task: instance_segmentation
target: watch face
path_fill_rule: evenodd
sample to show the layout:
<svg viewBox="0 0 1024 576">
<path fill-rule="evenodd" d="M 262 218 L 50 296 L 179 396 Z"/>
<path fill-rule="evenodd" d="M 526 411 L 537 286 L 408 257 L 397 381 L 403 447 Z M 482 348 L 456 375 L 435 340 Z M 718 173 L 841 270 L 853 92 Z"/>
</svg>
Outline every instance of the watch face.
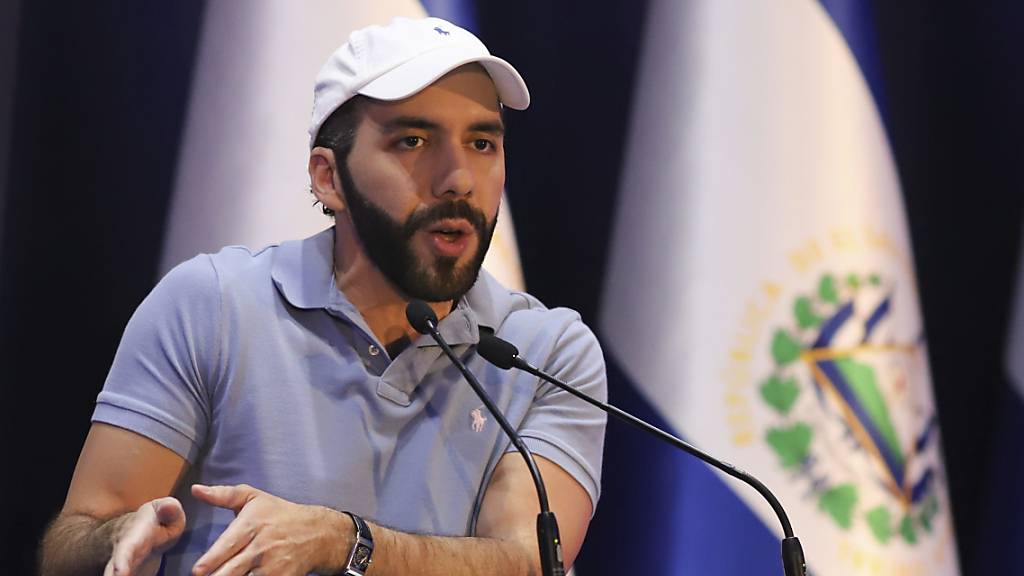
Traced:
<svg viewBox="0 0 1024 576">
<path fill-rule="evenodd" d="M 372 548 L 359 544 L 356 548 L 353 554 L 351 565 L 361 571 L 365 571 L 368 567 L 370 563 L 370 559 Z"/>
</svg>

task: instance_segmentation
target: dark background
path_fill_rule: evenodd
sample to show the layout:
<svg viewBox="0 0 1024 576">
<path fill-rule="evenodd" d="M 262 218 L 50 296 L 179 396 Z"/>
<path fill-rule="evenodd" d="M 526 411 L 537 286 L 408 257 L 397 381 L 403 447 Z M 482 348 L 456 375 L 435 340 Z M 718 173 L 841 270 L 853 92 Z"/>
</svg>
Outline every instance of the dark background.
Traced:
<svg viewBox="0 0 1024 576">
<path fill-rule="evenodd" d="M 168 202 L 204 2 L 197 0 L 156 3 L 7 0 L 1 13 L 0 82 L 0 176 L 4 177 L 0 202 L 0 378 L 3 382 L 5 481 L 5 574 L 31 573 L 40 531 L 60 507 L 88 426 L 91 410 L 128 317 L 155 282 Z M 987 1 L 945 3 L 910 0 L 876 5 L 875 14 L 890 134 L 903 184 L 915 254 L 961 558 L 965 575 L 1006 568 L 991 556 L 1003 543 L 1020 546 L 1009 533 L 987 529 L 994 517 L 987 511 L 997 467 L 1021 457 L 1002 448 L 1007 432 L 999 416 L 1011 402 L 1003 366 L 1024 208 L 1024 70 L 1024 9 L 1020 3 Z M 492 51 L 513 62 L 528 80 L 535 100 L 528 113 L 509 115 L 508 182 L 528 287 L 547 304 L 575 307 L 592 326 L 598 325 L 599 290 L 615 204 L 646 1 L 606 0 L 598 11 L 592 3 L 529 0 L 512 4 L 479 2 L 479 31 Z M 602 574 L 630 559 L 622 535 L 627 518 L 642 528 L 645 510 L 599 509 L 579 564 L 590 574 Z M 629 492 L 627 476 L 609 476 L 609 470 L 640 468 L 646 463 L 626 460 L 624 446 L 646 441 L 614 423 L 610 426 L 604 493 Z M 612 367 L 612 400 L 636 410 L 640 402 L 618 379 Z"/>
</svg>

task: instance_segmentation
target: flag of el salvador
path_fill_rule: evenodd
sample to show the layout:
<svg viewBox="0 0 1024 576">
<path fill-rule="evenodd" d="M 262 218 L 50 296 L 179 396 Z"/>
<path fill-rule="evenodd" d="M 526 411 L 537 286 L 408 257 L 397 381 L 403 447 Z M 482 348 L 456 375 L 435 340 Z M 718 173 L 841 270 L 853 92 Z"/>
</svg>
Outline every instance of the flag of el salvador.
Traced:
<svg viewBox="0 0 1024 576">
<path fill-rule="evenodd" d="M 886 133 L 884 101 L 868 3 L 845 0 L 778 0 L 766 3 L 729 0 L 652 0 L 602 302 L 600 333 L 613 366 L 612 396 L 647 413 L 687 439 L 762 478 L 783 502 L 804 545 L 811 573 L 821 575 L 951 575 L 959 573 L 915 277 L 898 176 Z M 637 527 L 637 536 L 617 562 L 650 574 L 780 574 L 778 521 L 756 492 L 648 439 L 633 438 L 627 448 L 610 441 L 608 461 L 643 462 L 631 481 L 605 488 L 604 514 L 618 492 L 642 486 L 643 495 L 632 494 L 633 510 L 611 511 Z"/>
</svg>

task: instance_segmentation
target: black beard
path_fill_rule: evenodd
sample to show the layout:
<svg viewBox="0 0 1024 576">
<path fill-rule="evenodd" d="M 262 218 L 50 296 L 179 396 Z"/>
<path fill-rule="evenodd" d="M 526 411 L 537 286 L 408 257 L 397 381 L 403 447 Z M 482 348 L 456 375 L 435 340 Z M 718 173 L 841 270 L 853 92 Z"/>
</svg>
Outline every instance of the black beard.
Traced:
<svg viewBox="0 0 1024 576">
<path fill-rule="evenodd" d="M 403 223 L 393 219 L 358 189 L 347 166 L 347 160 L 338 165 L 338 171 L 346 204 L 358 238 L 371 261 L 406 296 L 430 302 L 455 301 L 467 292 L 476 281 L 494 231 L 496 221 L 488 226 L 484 214 L 464 200 L 450 201 L 415 210 Z M 468 263 L 458 268 L 456 258 L 438 256 L 432 266 L 419 260 L 411 248 L 411 239 L 416 232 L 446 218 L 466 219 L 473 226 L 479 240 L 476 252 Z"/>
</svg>

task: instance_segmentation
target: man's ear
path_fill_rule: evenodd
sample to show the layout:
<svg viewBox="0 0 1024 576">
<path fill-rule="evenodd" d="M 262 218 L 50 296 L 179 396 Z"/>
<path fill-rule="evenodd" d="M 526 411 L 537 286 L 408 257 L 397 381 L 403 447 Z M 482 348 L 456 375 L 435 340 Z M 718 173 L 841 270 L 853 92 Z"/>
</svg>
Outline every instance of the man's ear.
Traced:
<svg viewBox="0 0 1024 576">
<path fill-rule="evenodd" d="M 313 148 L 310 153 L 308 167 L 312 192 L 317 200 L 325 207 L 337 213 L 345 211 L 344 197 L 340 188 L 340 180 L 337 176 L 335 157 L 332 149 L 317 146 Z"/>
</svg>

